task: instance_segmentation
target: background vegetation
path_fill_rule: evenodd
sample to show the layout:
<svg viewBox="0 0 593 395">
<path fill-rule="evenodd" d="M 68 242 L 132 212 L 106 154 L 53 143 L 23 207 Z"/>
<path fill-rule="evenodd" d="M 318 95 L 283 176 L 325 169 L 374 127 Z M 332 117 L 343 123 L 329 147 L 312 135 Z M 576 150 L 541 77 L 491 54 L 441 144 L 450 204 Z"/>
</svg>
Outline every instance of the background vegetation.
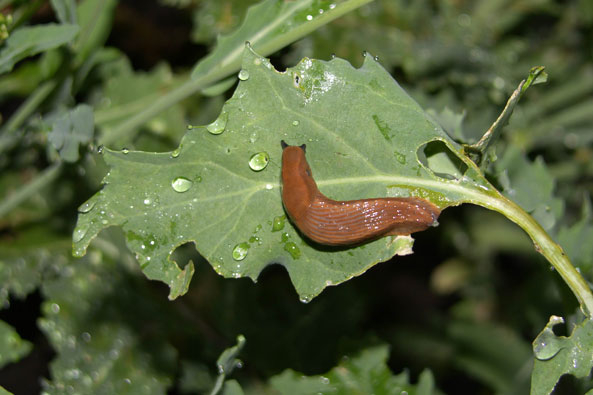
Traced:
<svg viewBox="0 0 593 395">
<path fill-rule="evenodd" d="M 170 303 L 166 285 L 145 279 L 119 228 L 103 230 L 83 258 L 72 258 L 72 235 L 79 207 L 99 189 L 107 169 L 96 147 L 164 152 L 174 150 L 190 125 L 203 125 L 215 120 L 234 89 L 235 79 L 179 101 L 136 126 L 128 124 L 134 116 L 187 81 L 193 65 L 209 53 L 218 35 L 231 32 L 241 24 L 250 1 L 93 1 L 69 1 L 0 1 L 0 32 L 6 40 L 0 50 L 0 170 L 0 386 L 13 393 L 209 393 L 227 375 L 233 374 L 223 389 L 231 393 L 324 393 L 327 383 L 350 382 L 363 393 L 370 388 L 413 393 L 528 393 L 534 357 L 531 344 L 553 314 L 564 317 L 568 325 L 553 327 L 558 335 L 568 335 L 582 319 L 575 297 L 518 226 L 496 213 L 469 204 L 444 210 L 438 227 L 415 235 L 414 254 L 379 264 L 363 275 L 324 292 L 308 304 L 301 303 L 284 269 L 276 265 L 265 270 L 255 284 L 247 279 L 223 279 L 187 244 L 176 251 L 175 259 L 182 264 L 192 260 L 197 268 L 187 294 Z M 490 180 L 537 219 L 566 252 L 588 282 L 593 280 L 593 232 L 589 197 L 593 188 L 593 5 L 590 1 L 504 0 L 474 2 L 377 0 L 352 11 L 270 55 L 276 69 L 291 67 L 303 57 L 330 59 L 333 53 L 359 67 L 365 50 L 371 53 L 423 107 L 459 142 L 475 143 L 503 109 L 506 100 L 534 65 L 546 66 L 548 83 L 534 86 L 524 95 L 496 147 L 498 158 L 486 170 Z M 556 393 L 584 393 L 593 387 L 589 376 L 578 380 L 566 374 L 561 380 Z M 58 32 L 42 32 L 19 39 L 19 28 L 50 24 L 73 25 Z M 91 116 L 95 127 L 81 132 L 77 120 Z M 239 370 L 232 349 L 216 364 L 223 351 L 239 342 Z M 64 137 L 56 129 L 76 131 Z"/>
</svg>

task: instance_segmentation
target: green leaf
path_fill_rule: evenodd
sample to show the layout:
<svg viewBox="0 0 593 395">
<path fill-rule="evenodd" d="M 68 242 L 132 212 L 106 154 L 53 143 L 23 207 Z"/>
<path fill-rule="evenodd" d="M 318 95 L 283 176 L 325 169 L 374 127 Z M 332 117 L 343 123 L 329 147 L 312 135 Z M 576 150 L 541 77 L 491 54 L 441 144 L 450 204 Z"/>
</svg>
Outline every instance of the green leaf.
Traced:
<svg viewBox="0 0 593 395">
<path fill-rule="evenodd" d="M 64 24 L 60 25 L 54 24 L 48 24 L 29 27 L 22 27 L 14 31 L 6 41 L 4 46 L 0 52 L 0 74 L 11 71 L 15 63 L 23 59 L 64 44 L 72 40 L 79 33 L 79 27 L 75 25 Z"/>
<path fill-rule="evenodd" d="M 77 24 L 76 5 L 75 0 L 50 0 L 50 3 L 55 12 L 58 19 L 61 23 L 67 23 L 75 25 Z"/>
<path fill-rule="evenodd" d="M 420 196 L 443 208 L 469 201 L 497 208 L 495 200 L 501 198 L 468 158 L 459 155 L 461 148 L 412 100 L 370 55 L 358 71 L 344 60 L 321 61 L 305 59 L 295 67 L 282 73 L 275 71 L 269 63 L 248 48 L 245 52 L 241 81 L 234 95 L 225 105 L 219 119 L 207 127 L 198 127 L 188 132 L 178 149 L 171 153 L 117 152 L 104 149 L 104 159 L 111 169 L 104 181 L 106 187 L 87 202 L 92 209 L 80 214 L 74 234 L 74 253 L 81 257 L 92 239 L 100 230 L 109 226 L 121 226 L 126 234 L 128 246 L 136 255 L 145 274 L 173 286 L 189 278 L 177 265 L 169 260 L 171 253 L 181 244 L 194 241 L 200 253 L 225 277 L 248 277 L 255 280 L 266 265 L 277 263 L 286 268 L 302 300 L 310 300 L 328 286 L 338 284 L 363 273 L 375 264 L 389 259 L 396 254 L 410 254 L 412 241 L 410 237 L 388 237 L 350 249 L 319 248 L 305 240 L 285 218 L 280 193 L 281 139 L 293 144 L 308 143 L 307 155 L 321 191 L 338 200 L 386 196 Z M 261 171 L 253 171 L 248 162 L 257 153 L 267 153 L 271 162 Z"/>
<path fill-rule="evenodd" d="M 64 262 L 54 266 L 53 276 L 48 276 L 43 283 L 42 290 L 45 300 L 42 306 L 43 317 L 38 320 L 38 324 L 57 354 L 50 364 L 51 380 L 43 381 L 43 391 L 48 394 L 64 394 L 64 388 L 71 388 L 71 393 L 90 394 L 164 394 L 171 383 L 176 361 L 176 351 L 166 342 L 167 332 L 173 319 L 169 314 L 170 306 L 159 306 L 145 289 L 137 287 L 133 279 L 125 270 L 123 265 L 115 265 L 112 260 L 95 250 L 83 260 Z"/>
<path fill-rule="evenodd" d="M 25 340 L 21 339 L 17 332 L 9 325 L 5 322 L 0 320 L 0 369 L 10 363 L 16 362 L 28 354 L 32 348 L 32 344 Z"/>
<path fill-rule="evenodd" d="M 198 63 L 192 73 L 192 78 L 196 79 L 208 74 L 217 69 L 232 71 L 238 69 L 241 61 L 241 55 L 245 42 L 249 41 L 254 48 L 263 55 L 267 55 L 286 46 L 336 18 L 362 5 L 370 2 L 372 0 L 344 0 L 340 1 L 322 0 L 301 0 L 293 1 L 271 0 L 265 0 L 260 3 L 249 8 L 243 23 L 237 30 L 230 34 L 219 38 L 216 48 L 205 58 Z"/>
<path fill-rule="evenodd" d="M 76 162 L 79 158 L 79 146 L 91 142 L 94 134 L 94 120 L 92 107 L 85 104 L 81 104 L 61 116 L 53 122 L 48 138 L 53 145 L 59 152 L 61 158 L 67 162 Z"/>
<path fill-rule="evenodd" d="M 389 356 L 389 346 L 382 345 L 369 348 L 364 350 L 358 355 L 351 358 L 345 356 L 340 363 L 326 374 L 315 376 L 306 376 L 292 370 L 286 370 L 282 373 L 269 379 L 271 386 L 281 394 L 302 395 L 318 393 L 325 394 L 400 394 L 406 392 L 411 395 L 424 395 L 437 394 L 438 390 L 434 387 L 434 379 L 430 371 L 426 370 L 420 374 L 419 381 L 416 385 L 410 384 L 409 376 L 406 371 L 398 375 L 393 375 L 386 364 Z"/>
<path fill-rule="evenodd" d="M 533 342 L 535 361 L 532 376 L 532 382 L 531 395 L 550 394 L 553 390 L 561 376 L 565 374 L 571 374 L 577 378 L 582 378 L 590 375 L 593 364 L 593 320 L 586 319 L 574 328 L 569 337 L 555 335 L 552 327 L 565 321 L 560 317 L 552 316 L 544 329 Z"/>
<path fill-rule="evenodd" d="M 69 240 L 57 234 L 50 226 L 30 226 L 25 230 L 21 230 L 17 237 L 3 241 L 0 245 L 0 308 L 9 307 L 9 294 L 22 299 L 41 285 L 43 274 L 52 263 L 62 262 L 67 254 L 69 247 Z"/>
<path fill-rule="evenodd" d="M 114 10 L 118 0 L 84 0 L 77 6 L 77 18 L 80 28 L 80 32 L 73 46 L 76 52 L 76 56 L 74 60 L 74 65 L 81 65 L 93 51 L 103 46 L 110 32 L 113 19 Z"/>
<path fill-rule="evenodd" d="M 548 170 L 542 158 L 538 156 L 534 162 L 530 162 L 516 146 L 508 146 L 503 155 L 495 164 L 495 169 L 499 175 L 498 177 L 503 187 L 504 194 L 517 203 L 526 211 L 532 215 L 546 230 L 552 229 L 564 212 L 564 203 L 562 199 L 555 197 L 554 193 L 555 185 L 555 180 Z"/>
</svg>

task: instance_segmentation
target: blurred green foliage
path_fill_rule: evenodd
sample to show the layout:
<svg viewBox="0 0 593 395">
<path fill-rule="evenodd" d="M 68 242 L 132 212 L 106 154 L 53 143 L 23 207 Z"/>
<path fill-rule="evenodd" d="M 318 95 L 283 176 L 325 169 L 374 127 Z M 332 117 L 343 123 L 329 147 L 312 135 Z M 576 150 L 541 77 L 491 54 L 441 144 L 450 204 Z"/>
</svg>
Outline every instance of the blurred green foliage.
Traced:
<svg viewBox="0 0 593 395">
<path fill-rule="evenodd" d="M 499 215 L 474 206 L 447 209 L 439 219 L 440 227 L 417 235 L 414 255 L 379 265 L 358 279 L 328 290 L 308 305 L 301 304 L 280 267 L 269 267 L 257 282 L 220 279 L 191 246 L 183 246 L 175 252 L 177 262 L 194 261 L 197 270 L 187 296 L 169 303 L 165 287 L 144 279 L 119 230 L 103 230 L 82 260 L 71 257 L 71 240 L 78 207 L 100 188 L 100 181 L 108 170 L 95 150 L 107 140 L 110 147 L 169 152 L 177 146 L 187 124 L 205 124 L 215 119 L 230 91 L 208 96 L 194 95 L 171 106 L 124 136 L 113 132 L 117 126 L 188 79 L 191 71 L 163 61 L 144 72 L 121 50 L 112 46 L 111 28 L 123 23 L 116 16 L 129 3 L 124 1 L 1 0 L 2 57 L 32 29 L 63 27 L 51 37 L 25 36 L 30 42 L 9 59 L 0 78 L 0 273 L 0 363 L 0 387 L 19 394 L 19 387 L 8 386 L 8 371 L 25 381 L 40 380 L 47 393 L 209 393 L 219 375 L 215 362 L 240 333 L 248 340 L 239 356 L 243 363 L 223 389 L 229 393 L 277 393 L 319 384 L 330 374 L 348 373 L 360 384 L 376 373 L 382 380 L 418 383 L 407 392 L 428 393 L 436 387 L 447 393 L 527 393 L 533 364 L 532 343 L 553 314 L 565 317 L 566 326 L 556 325 L 553 330 L 581 340 L 588 333 L 572 294 L 517 226 Z M 475 143 L 498 116 L 507 99 L 532 66 L 545 65 L 549 82 L 531 88 L 522 98 L 496 146 L 497 158 L 486 171 L 492 182 L 532 213 L 562 246 L 586 279 L 593 282 L 593 230 L 589 198 L 593 189 L 593 9 L 591 1 L 505 0 L 467 2 L 437 0 L 376 0 L 328 24 L 271 56 L 278 68 L 294 65 L 302 57 L 328 59 L 334 54 L 360 66 L 363 51 L 369 51 L 458 142 Z M 196 51 L 214 44 L 217 35 L 231 32 L 242 22 L 247 6 L 255 1 L 162 0 L 145 4 L 159 12 L 176 8 L 191 21 L 188 41 L 197 42 Z M 64 160 L 64 144 L 56 144 L 57 125 L 83 105 L 89 105 L 94 111 L 93 138 L 68 147 Z M 35 354 L 43 342 L 17 317 L 30 316 L 56 353 L 47 372 L 31 370 L 27 353 Z M 593 386 L 589 375 L 578 380 L 562 379 L 557 392 L 584 393 Z M 24 299 L 30 304 L 35 291 L 43 297 L 40 317 L 34 309 L 14 312 L 13 301 Z M 67 25 L 79 25 L 79 34 L 69 38 Z M 377 369 L 365 376 L 363 367 Z M 363 366 L 353 374 L 355 362 Z"/>
</svg>

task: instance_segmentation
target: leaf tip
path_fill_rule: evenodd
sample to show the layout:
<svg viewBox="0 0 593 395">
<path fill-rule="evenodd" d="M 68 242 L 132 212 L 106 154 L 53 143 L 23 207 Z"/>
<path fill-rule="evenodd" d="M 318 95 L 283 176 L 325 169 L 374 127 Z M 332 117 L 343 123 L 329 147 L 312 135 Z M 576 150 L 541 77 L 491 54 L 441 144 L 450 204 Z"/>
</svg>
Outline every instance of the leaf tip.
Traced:
<svg viewBox="0 0 593 395">
<path fill-rule="evenodd" d="M 195 271 L 194 265 L 191 260 L 185 267 L 169 284 L 170 288 L 170 292 L 168 298 L 171 301 L 183 295 L 187 292 L 192 278 Z"/>
</svg>

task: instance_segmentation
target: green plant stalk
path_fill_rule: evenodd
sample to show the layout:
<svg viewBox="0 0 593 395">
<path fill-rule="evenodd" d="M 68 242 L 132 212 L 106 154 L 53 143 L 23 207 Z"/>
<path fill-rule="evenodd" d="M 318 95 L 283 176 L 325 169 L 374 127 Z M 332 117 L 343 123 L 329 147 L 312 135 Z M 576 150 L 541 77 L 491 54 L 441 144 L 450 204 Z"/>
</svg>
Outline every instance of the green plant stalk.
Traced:
<svg viewBox="0 0 593 395">
<path fill-rule="evenodd" d="M 587 317 L 591 318 L 593 313 L 593 294 L 587 283 L 571 263 L 569 259 L 562 249 L 548 234 L 536 220 L 515 203 L 501 194 L 495 198 L 490 197 L 472 202 L 501 213 L 521 227 L 530 237 L 534 243 L 535 249 L 545 257 L 553 266 L 567 284 L 578 300 L 584 313 Z"/>
<path fill-rule="evenodd" d="M 225 373 L 222 373 L 218 375 L 214 386 L 210 393 L 210 395 L 217 395 L 221 390 L 223 386 L 225 379 L 226 376 Z"/>
<path fill-rule="evenodd" d="M 201 78 L 194 80 L 188 80 L 187 82 L 154 101 L 141 111 L 137 113 L 107 132 L 102 139 L 100 137 L 100 143 L 108 146 L 118 140 L 131 134 L 138 127 L 142 125 L 158 114 L 215 82 L 221 78 L 231 73 L 231 71 L 221 68 L 218 72 L 214 72 Z"/>
<path fill-rule="evenodd" d="M 3 201 L 0 202 L 0 218 L 4 216 L 13 209 L 37 193 L 56 179 L 59 174 L 62 167 L 62 162 L 59 162 L 47 168 L 40 173 L 30 182 L 20 189 L 6 197 Z"/>
<path fill-rule="evenodd" d="M 474 188 L 454 183 L 444 183 L 438 180 L 412 179 L 407 177 L 391 176 L 374 176 L 361 179 L 356 177 L 330 181 L 318 181 L 319 187 L 341 183 L 354 183 L 373 180 L 381 181 L 388 185 L 407 185 L 436 190 L 446 190 L 464 197 L 452 204 L 454 205 L 465 203 L 475 204 L 499 212 L 522 228 L 531 238 L 537 251 L 543 255 L 556 270 L 567 284 L 578 300 L 585 315 L 593 319 L 593 294 L 587 283 L 574 267 L 562 249 L 547 233 L 536 220 L 515 203 L 503 195 L 492 186 L 486 188 L 482 186 Z M 467 162 L 471 166 L 476 166 L 471 162 Z"/>
<path fill-rule="evenodd" d="M 50 94 L 54 89 L 58 82 L 55 78 L 44 83 L 35 90 L 17 110 L 10 118 L 1 130 L 2 135 L 13 134 L 26 120 Z"/>
<path fill-rule="evenodd" d="M 234 50 L 220 64 L 194 79 L 190 79 L 185 83 L 156 100 L 139 112 L 111 130 L 101 139 L 100 143 L 108 146 L 120 138 L 129 136 L 134 130 L 147 122 L 161 112 L 196 93 L 214 84 L 240 69 L 242 56 L 242 47 Z M 254 47 L 262 56 L 266 56 L 301 38 L 321 26 L 344 14 L 374 0 L 346 0 L 333 10 L 296 29 L 291 32 L 268 41 L 260 45 L 256 44 L 259 37 L 246 37 L 246 40 L 253 40 Z"/>
</svg>

